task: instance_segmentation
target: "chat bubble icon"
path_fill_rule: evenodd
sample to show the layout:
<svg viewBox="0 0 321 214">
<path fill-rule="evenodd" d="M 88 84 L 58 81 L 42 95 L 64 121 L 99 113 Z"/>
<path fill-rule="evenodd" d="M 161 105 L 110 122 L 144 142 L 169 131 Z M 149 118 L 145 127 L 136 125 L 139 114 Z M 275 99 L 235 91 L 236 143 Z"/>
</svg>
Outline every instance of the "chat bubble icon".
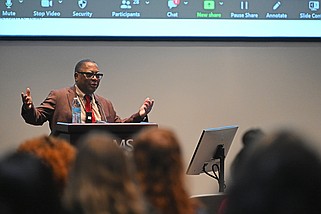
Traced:
<svg viewBox="0 0 321 214">
<path fill-rule="evenodd" d="M 174 3 L 177 3 L 173 0 L 168 0 L 168 7 L 171 9 L 177 7 L 177 4 Z"/>
</svg>

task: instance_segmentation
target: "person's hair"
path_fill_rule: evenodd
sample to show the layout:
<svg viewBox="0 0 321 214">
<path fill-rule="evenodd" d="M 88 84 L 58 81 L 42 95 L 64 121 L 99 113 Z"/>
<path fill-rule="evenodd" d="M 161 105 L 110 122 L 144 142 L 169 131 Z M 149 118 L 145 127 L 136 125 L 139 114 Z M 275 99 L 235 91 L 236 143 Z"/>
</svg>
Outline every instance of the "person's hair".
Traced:
<svg viewBox="0 0 321 214">
<path fill-rule="evenodd" d="M 264 135 L 263 131 L 261 129 L 257 128 L 252 128 L 254 129 L 250 129 L 245 132 L 242 137 L 242 142 L 244 146 L 252 145 L 253 144 L 259 141 Z"/>
<path fill-rule="evenodd" d="M 81 68 L 83 65 L 84 64 L 88 62 L 94 63 L 97 64 L 96 62 L 90 59 L 84 59 L 80 61 L 76 64 L 74 71 L 74 73 L 75 73 L 79 72 Z"/>
<path fill-rule="evenodd" d="M 43 161 L 47 165 L 52 169 L 54 178 L 59 188 L 61 193 L 65 187 L 67 178 L 72 164 L 75 158 L 76 154 L 76 148 L 64 139 L 57 138 L 52 136 L 47 136 L 43 135 L 43 136 L 36 137 L 25 141 L 17 147 L 17 152 L 22 153 L 28 153 L 34 155 Z"/>
<path fill-rule="evenodd" d="M 70 177 L 66 189 L 64 197 L 64 202 L 66 209 L 73 213 L 81 214 L 102 213 L 133 214 L 144 213 L 144 205 L 141 196 L 138 191 L 138 187 L 134 183 L 132 176 L 129 172 L 129 165 L 125 151 L 121 149 L 113 139 L 113 138 L 105 133 L 94 132 L 88 134 L 79 144 L 79 151 L 76 158 L 74 166 L 71 171 Z"/>
<path fill-rule="evenodd" d="M 136 179 L 147 199 L 154 207 L 164 214 L 187 214 L 195 212 L 195 206 L 192 204 L 185 186 L 185 175 L 183 167 L 182 153 L 178 139 L 172 130 L 161 128 L 152 128 L 142 132 L 136 139 L 135 137 L 133 144 L 134 148 L 133 153 L 133 157 L 136 169 Z"/>
<path fill-rule="evenodd" d="M 262 130 L 258 128 L 251 128 L 253 129 L 249 129 L 243 134 L 242 138 L 242 142 L 243 146 L 239 152 L 234 159 L 232 163 L 230 168 L 232 181 L 233 182 L 235 176 L 242 168 L 252 150 L 256 148 L 261 142 L 264 136 L 264 134 Z"/>
<path fill-rule="evenodd" d="M 237 174 L 235 181 L 228 193 L 227 214 L 239 214 L 243 213 L 252 214 L 267 214 L 271 213 L 278 214 L 320 213 L 321 209 L 321 205 L 320 201 L 321 195 L 321 163 L 319 158 L 315 152 L 309 147 L 306 140 L 292 132 L 286 131 L 282 131 L 275 134 L 269 135 L 263 140 L 261 145 L 252 153 L 250 158 L 246 162 L 242 171 Z"/>
<path fill-rule="evenodd" d="M 6 154 L 6 156 L 1 158 L 0 163 L 0 214 L 23 214 L 27 213 L 38 214 L 56 214 L 62 211 L 61 206 L 60 197 L 52 175 L 52 170 L 36 157 L 27 153 L 15 153 Z"/>
</svg>

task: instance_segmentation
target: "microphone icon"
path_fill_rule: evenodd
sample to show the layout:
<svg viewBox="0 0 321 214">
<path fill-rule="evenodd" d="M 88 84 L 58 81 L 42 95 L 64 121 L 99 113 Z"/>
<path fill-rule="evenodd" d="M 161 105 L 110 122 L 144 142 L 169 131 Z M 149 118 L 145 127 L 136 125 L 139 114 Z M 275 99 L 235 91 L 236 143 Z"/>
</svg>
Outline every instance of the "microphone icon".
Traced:
<svg viewBox="0 0 321 214">
<path fill-rule="evenodd" d="M 6 5 L 8 9 L 10 9 L 12 5 L 12 0 L 6 0 L 5 6 Z"/>
</svg>

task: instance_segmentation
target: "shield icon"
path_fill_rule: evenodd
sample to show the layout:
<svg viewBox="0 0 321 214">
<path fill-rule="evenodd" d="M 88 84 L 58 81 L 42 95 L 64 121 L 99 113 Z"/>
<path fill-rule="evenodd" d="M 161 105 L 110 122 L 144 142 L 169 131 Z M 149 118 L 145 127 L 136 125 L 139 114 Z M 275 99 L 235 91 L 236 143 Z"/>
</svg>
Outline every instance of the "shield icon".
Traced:
<svg viewBox="0 0 321 214">
<path fill-rule="evenodd" d="M 82 9 L 84 9 L 87 5 L 87 0 L 78 0 L 78 6 Z"/>
</svg>

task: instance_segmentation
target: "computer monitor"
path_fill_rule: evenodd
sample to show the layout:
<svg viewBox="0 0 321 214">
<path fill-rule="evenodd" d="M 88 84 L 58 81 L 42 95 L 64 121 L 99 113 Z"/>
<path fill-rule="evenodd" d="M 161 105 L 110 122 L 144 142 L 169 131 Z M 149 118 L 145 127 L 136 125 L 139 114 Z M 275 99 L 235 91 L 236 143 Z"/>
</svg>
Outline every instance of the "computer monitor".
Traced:
<svg viewBox="0 0 321 214">
<path fill-rule="evenodd" d="M 205 164 L 205 171 L 208 172 L 213 170 L 212 166 L 215 164 L 219 164 L 220 160 L 214 157 L 217 151 L 217 148 L 221 147 L 224 148 L 225 153 L 224 156 L 227 154 L 236 133 L 239 126 L 234 125 L 232 126 L 227 126 L 215 128 L 211 128 L 205 129 L 202 132 L 188 167 L 186 174 L 191 175 L 198 175 L 204 172 L 204 166 Z"/>
</svg>

